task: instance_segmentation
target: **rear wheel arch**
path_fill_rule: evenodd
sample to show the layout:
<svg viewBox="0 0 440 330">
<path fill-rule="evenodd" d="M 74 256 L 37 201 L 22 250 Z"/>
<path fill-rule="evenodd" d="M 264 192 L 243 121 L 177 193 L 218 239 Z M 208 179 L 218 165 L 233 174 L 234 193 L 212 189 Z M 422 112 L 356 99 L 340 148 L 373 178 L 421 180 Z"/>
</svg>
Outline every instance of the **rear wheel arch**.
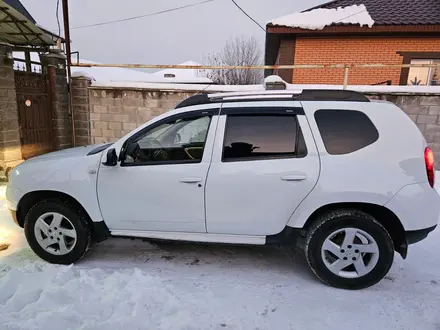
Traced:
<svg viewBox="0 0 440 330">
<path fill-rule="evenodd" d="M 303 229 L 307 231 L 311 228 L 315 221 L 323 214 L 340 209 L 352 209 L 359 210 L 370 215 L 374 218 L 384 227 L 391 237 L 396 251 L 404 258 L 406 258 L 407 252 L 407 247 L 406 234 L 403 226 L 401 222 L 394 212 L 383 206 L 370 203 L 332 203 L 320 207 L 311 214 L 304 225 Z"/>
</svg>

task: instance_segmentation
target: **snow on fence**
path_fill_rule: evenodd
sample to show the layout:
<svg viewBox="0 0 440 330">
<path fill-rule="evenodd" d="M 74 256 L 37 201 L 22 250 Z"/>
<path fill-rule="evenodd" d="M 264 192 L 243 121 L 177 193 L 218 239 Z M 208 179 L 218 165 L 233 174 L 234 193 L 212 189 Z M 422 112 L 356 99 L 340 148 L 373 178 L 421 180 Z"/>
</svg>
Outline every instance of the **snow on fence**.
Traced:
<svg viewBox="0 0 440 330">
<path fill-rule="evenodd" d="M 91 63 L 80 63 L 82 62 L 72 64 L 73 67 L 94 68 L 126 68 L 159 69 L 197 70 L 211 70 L 215 69 L 230 70 L 234 69 L 247 70 L 268 70 L 315 69 L 343 69 L 343 88 L 347 89 L 349 85 L 350 69 L 381 69 L 392 68 L 396 69 L 413 68 L 440 68 L 440 63 L 426 64 L 418 64 L 414 63 L 410 64 L 384 64 L 380 63 L 362 64 L 315 64 L 311 65 L 307 64 L 277 65 L 226 65 L 221 66 L 199 65 L 168 65 L 146 64 L 113 64 Z"/>
</svg>

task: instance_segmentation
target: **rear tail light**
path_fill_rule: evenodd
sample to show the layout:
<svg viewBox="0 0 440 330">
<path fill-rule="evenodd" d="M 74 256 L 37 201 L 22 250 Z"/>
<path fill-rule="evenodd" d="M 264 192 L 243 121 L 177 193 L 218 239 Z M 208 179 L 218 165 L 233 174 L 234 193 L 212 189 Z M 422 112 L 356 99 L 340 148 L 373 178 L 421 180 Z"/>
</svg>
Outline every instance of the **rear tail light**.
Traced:
<svg viewBox="0 0 440 330">
<path fill-rule="evenodd" d="M 432 151 L 428 146 L 425 150 L 424 155 L 426 168 L 428 180 L 431 187 L 434 188 L 435 178 L 435 164 L 434 155 Z"/>
</svg>

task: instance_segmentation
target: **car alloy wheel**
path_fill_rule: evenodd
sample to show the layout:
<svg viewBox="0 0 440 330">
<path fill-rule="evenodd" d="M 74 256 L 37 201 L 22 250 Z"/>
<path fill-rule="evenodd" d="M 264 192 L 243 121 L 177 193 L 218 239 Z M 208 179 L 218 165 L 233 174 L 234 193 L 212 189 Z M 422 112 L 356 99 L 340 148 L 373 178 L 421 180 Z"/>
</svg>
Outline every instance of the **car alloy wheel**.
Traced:
<svg viewBox="0 0 440 330">
<path fill-rule="evenodd" d="M 35 223 L 34 232 L 37 243 L 46 251 L 54 255 L 63 255 L 67 254 L 73 250 L 77 241 L 77 234 L 75 228 L 70 220 L 66 217 L 59 213 L 53 212 L 49 212 L 40 216 Z"/>
<path fill-rule="evenodd" d="M 328 269 L 334 274 L 344 278 L 355 278 L 364 276 L 371 272 L 377 264 L 379 259 L 379 248 L 373 237 L 361 229 L 353 228 L 342 228 L 331 233 L 325 240 L 321 250 L 321 255 L 323 262 Z"/>
</svg>

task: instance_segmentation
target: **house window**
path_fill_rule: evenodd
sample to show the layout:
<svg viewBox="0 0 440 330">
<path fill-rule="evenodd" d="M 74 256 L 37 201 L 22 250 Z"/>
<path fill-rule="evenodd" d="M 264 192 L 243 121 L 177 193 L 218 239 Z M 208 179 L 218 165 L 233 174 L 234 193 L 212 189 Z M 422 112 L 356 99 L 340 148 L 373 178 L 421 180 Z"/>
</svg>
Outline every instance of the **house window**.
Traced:
<svg viewBox="0 0 440 330">
<path fill-rule="evenodd" d="M 418 85 L 427 86 L 436 85 L 440 85 L 440 67 L 411 67 L 409 71 L 407 83 L 409 85 Z M 440 64 L 440 60 L 436 59 L 437 60 L 425 59 L 412 59 L 410 63 L 413 64 Z"/>
</svg>

